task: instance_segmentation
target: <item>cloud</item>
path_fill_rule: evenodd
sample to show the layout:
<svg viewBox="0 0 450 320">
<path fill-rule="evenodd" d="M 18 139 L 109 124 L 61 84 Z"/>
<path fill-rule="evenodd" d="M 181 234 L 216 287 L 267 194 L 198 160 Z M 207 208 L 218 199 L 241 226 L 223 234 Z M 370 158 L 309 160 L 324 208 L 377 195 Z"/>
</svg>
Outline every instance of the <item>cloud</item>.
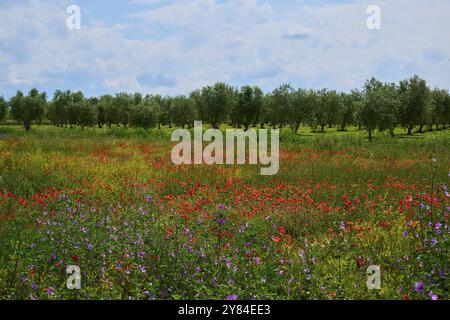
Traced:
<svg viewBox="0 0 450 320">
<path fill-rule="evenodd" d="M 33 86 L 50 92 L 56 89 L 81 89 L 91 95 L 121 91 L 140 91 L 144 93 L 180 94 L 220 80 L 229 82 L 233 85 L 254 84 L 269 90 L 284 82 L 290 82 L 297 86 L 317 88 L 326 87 L 345 90 L 361 86 L 365 79 L 374 76 L 386 81 L 397 81 L 417 72 L 432 84 L 447 88 L 450 81 L 450 44 L 447 40 L 450 32 L 450 21 L 447 17 L 450 5 L 447 0 L 431 0 L 426 3 L 418 0 L 378 1 L 382 15 L 382 30 L 372 32 L 366 28 L 366 9 L 370 2 L 351 0 L 343 2 L 285 1 L 283 6 L 278 2 L 266 0 L 170 0 L 130 0 L 127 12 L 117 12 L 111 21 L 101 20 L 102 5 L 79 1 L 82 11 L 82 30 L 70 30 L 66 28 L 66 9 L 69 2 L 64 0 L 22 0 L 6 2 L 0 13 L 0 94 L 11 95 L 18 89 L 27 90 Z"/>
<path fill-rule="evenodd" d="M 283 36 L 284 38 L 294 40 L 305 40 L 312 36 L 312 30 L 308 28 L 297 28 L 299 29 L 294 29 L 290 30 L 285 34 Z"/>
<path fill-rule="evenodd" d="M 173 87 L 176 85 L 176 81 L 173 79 L 164 74 L 144 73 L 137 77 L 137 79 L 141 85 L 145 86 L 154 87 L 159 87 L 157 86 L 166 87 Z"/>
</svg>

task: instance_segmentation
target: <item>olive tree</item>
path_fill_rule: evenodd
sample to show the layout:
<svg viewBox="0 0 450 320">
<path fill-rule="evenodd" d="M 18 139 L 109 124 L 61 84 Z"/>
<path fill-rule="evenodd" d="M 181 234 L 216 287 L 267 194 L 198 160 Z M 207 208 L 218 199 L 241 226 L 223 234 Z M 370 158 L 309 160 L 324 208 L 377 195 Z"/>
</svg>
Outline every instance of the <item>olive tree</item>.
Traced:
<svg viewBox="0 0 450 320">
<path fill-rule="evenodd" d="M 210 124 L 214 128 L 218 128 L 221 123 L 227 121 L 229 114 L 235 100 L 235 90 L 231 87 L 224 83 L 217 83 L 213 86 L 207 86 L 203 88 L 200 93 L 196 92 L 192 93 L 196 102 L 198 113 L 202 120 Z"/>
<path fill-rule="evenodd" d="M 49 104 L 47 112 L 47 117 L 51 122 L 57 126 L 63 126 L 67 125 L 68 121 L 68 117 L 67 110 L 68 106 L 71 101 L 71 91 L 69 90 L 66 91 L 56 90 L 52 100 Z"/>
<path fill-rule="evenodd" d="M 31 129 L 31 125 L 33 121 L 41 120 L 44 114 L 45 108 L 47 101 L 45 92 L 41 93 L 36 89 L 32 89 L 26 97 L 21 91 L 17 91 L 16 95 L 10 99 L 10 112 L 12 117 L 17 121 L 23 124 L 26 131 L 28 131 Z"/>
<path fill-rule="evenodd" d="M 8 109 L 8 105 L 3 96 L 0 96 L 0 121 L 4 120 L 6 117 L 6 116 Z"/>
<path fill-rule="evenodd" d="M 260 88 L 256 87 L 247 86 L 243 86 L 239 92 L 237 96 L 237 100 L 235 104 L 236 115 L 240 119 L 238 123 L 243 125 L 246 132 L 250 125 L 256 122 L 261 111 L 262 103 L 262 98 L 263 94 Z"/>
<path fill-rule="evenodd" d="M 129 121 L 130 119 L 130 125 L 134 127 L 140 127 L 146 130 L 151 127 L 153 127 L 156 123 L 156 118 L 152 110 L 155 102 L 151 100 L 145 100 L 147 101 L 142 101 L 138 104 L 131 107 Z"/>
<path fill-rule="evenodd" d="M 427 115 L 427 105 L 429 97 L 429 90 L 425 81 L 416 75 L 409 79 L 401 81 L 399 86 L 400 102 L 398 116 L 400 124 L 408 129 L 408 135 L 411 135 L 414 127 L 422 124 Z"/>
</svg>

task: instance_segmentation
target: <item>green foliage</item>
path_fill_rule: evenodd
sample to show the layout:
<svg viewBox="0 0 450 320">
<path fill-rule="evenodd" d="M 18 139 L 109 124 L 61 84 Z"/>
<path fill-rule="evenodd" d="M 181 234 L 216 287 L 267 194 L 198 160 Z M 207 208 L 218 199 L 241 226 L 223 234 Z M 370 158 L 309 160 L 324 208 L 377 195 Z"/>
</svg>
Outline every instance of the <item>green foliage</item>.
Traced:
<svg viewBox="0 0 450 320">
<path fill-rule="evenodd" d="M 291 100 L 290 109 L 291 107 L 290 113 L 291 117 L 290 118 L 290 123 L 293 127 L 293 132 L 297 133 L 300 127 L 301 123 L 305 123 L 310 116 L 313 109 L 313 105 L 311 105 L 312 100 L 310 99 L 310 95 L 307 91 L 302 89 L 298 89 L 297 91 L 293 91 Z"/>
<path fill-rule="evenodd" d="M 330 127 L 337 123 L 342 104 L 341 96 L 335 91 L 330 91 L 326 89 L 323 89 L 318 92 L 318 99 L 313 114 L 314 118 L 313 123 L 321 127 L 321 132 L 324 132 L 327 125 Z"/>
<path fill-rule="evenodd" d="M 72 102 L 72 95 L 70 90 L 64 92 L 57 89 L 54 94 L 53 100 L 49 103 L 47 113 L 47 118 L 54 124 L 58 126 L 68 125 L 68 111 L 67 109 L 70 102 Z"/>
<path fill-rule="evenodd" d="M 198 114 L 203 122 L 210 123 L 213 128 L 218 128 L 220 124 L 226 122 L 228 119 L 229 113 L 235 101 L 235 92 L 233 88 L 224 83 L 217 83 L 213 86 L 207 86 L 201 89 L 201 91 L 193 91 L 192 96 L 197 105 Z"/>
<path fill-rule="evenodd" d="M 364 95 L 365 93 L 364 102 L 362 107 L 359 111 L 358 117 L 367 130 L 369 135 L 369 139 L 372 139 L 372 135 L 376 127 L 380 125 L 382 119 L 382 115 L 381 111 L 384 105 L 384 84 L 374 78 L 370 80 L 366 81 L 364 88 Z"/>
<path fill-rule="evenodd" d="M 99 125 L 107 124 L 108 127 L 111 128 L 113 124 L 117 123 L 117 114 L 114 103 L 113 104 L 114 98 L 110 95 L 104 95 L 102 96 L 101 96 L 97 105 L 97 110 L 98 118 L 97 120 Z"/>
<path fill-rule="evenodd" d="M 431 93 L 431 120 L 430 118 L 431 125 L 435 125 L 437 130 L 441 124 L 445 128 L 447 124 L 450 124 L 450 96 L 447 90 L 442 90 L 435 88 Z"/>
<path fill-rule="evenodd" d="M 133 101 L 132 96 L 126 93 L 122 92 L 117 94 L 116 95 L 113 100 L 112 107 L 114 107 L 107 112 L 116 112 L 115 116 L 111 116 L 111 118 L 114 118 L 116 124 L 121 125 L 125 127 L 129 124 L 129 117 L 131 109 L 133 105 Z"/>
<path fill-rule="evenodd" d="M 356 115 L 362 100 L 362 94 L 357 90 L 352 90 L 350 94 L 345 93 L 341 93 L 342 106 L 342 110 L 338 113 L 338 122 L 340 129 L 340 131 L 344 131 L 347 125 L 355 123 Z"/>
<path fill-rule="evenodd" d="M 0 121 L 4 120 L 6 117 L 8 109 L 8 105 L 3 96 L 0 96 Z"/>
<path fill-rule="evenodd" d="M 130 112 L 129 120 L 131 126 L 136 127 L 140 127 L 146 129 L 153 127 L 156 123 L 156 119 L 152 109 L 155 108 L 155 102 L 151 101 L 142 101 L 137 104 L 132 106 Z"/>
<path fill-rule="evenodd" d="M 402 125 L 408 129 L 408 134 L 412 135 L 412 130 L 416 125 L 421 125 L 425 122 L 427 114 L 427 106 L 430 93 L 425 80 L 416 75 L 409 79 L 401 81 L 399 86 L 400 102 L 398 114 L 398 119 L 401 125 Z"/>
<path fill-rule="evenodd" d="M 195 104 L 194 100 L 192 98 L 183 96 L 178 96 L 170 99 L 170 109 L 174 124 L 180 127 L 186 126 L 191 127 L 196 119 L 197 120 Z"/>
<path fill-rule="evenodd" d="M 33 89 L 29 92 L 28 96 L 24 96 L 22 92 L 18 91 L 15 96 L 11 98 L 10 103 L 10 108 L 11 116 L 17 121 L 22 123 L 26 131 L 28 131 L 31 129 L 31 125 L 33 121 L 41 120 L 44 114 L 45 109 L 47 101 L 46 100 L 46 93 L 39 93 L 37 89 Z"/>
<path fill-rule="evenodd" d="M 259 87 L 246 86 L 235 88 L 223 83 L 217 83 L 191 92 L 189 96 L 163 97 L 159 95 L 148 95 L 144 97 L 139 93 L 130 94 L 123 92 L 113 96 L 107 95 L 85 99 L 82 92 L 56 91 L 46 110 L 45 116 L 53 125 L 60 126 L 91 125 L 94 113 L 80 105 L 85 102 L 95 110 L 97 127 L 101 128 L 106 124 L 110 129 L 114 125 L 126 127 L 130 124 L 135 127 L 137 123 L 135 115 L 144 109 L 135 107 L 145 102 L 150 108 L 155 122 L 159 129 L 164 126 L 191 127 L 195 120 L 201 120 L 215 128 L 227 123 L 237 127 L 243 126 L 247 131 L 249 127 L 259 124 L 261 128 L 267 125 L 282 128 L 289 124 L 294 133 L 301 131 L 301 125 L 311 125 L 315 131 L 319 127 L 321 132 L 325 132 L 325 128 L 337 127 L 339 131 L 345 131 L 348 126 L 357 125 L 359 129 L 365 127 L 371 139 L 374 130 L 387 131 L 394 137 L 394 129 L 398 126 L 404 126 L 410 136 L 417 126 L 419 134 L 427 130 L 446 128 L 450 123 L 450 96 L 448 91 L 436 88 L 432 91 L 428 88 L 425 80 L 415 76 L 403 81 L 398 85 L 391 83 L 383 83 L 373 78 L 367 81 L 362 90 L 355 89 L 348 93 L 325 89 L 317 90 L 294 89 L 291 84 L 284 84 L 272 91 L 264 94 Z M 42 115 L 38 110 L 38 116 L 34 119 L 32 108 L 26 118 L 33 118 L 24 122 L 19 101 L 24 101 L 40 108 L 39 99 L 20 99 L 24 95 L 20 93 L 9 103 L 14 105 L 14 119 L 23 123 L 25 127 L 29 127 L 32 121 L 41 119 Z M 6 117 L 4 103 L 0 110 L 0 116 Z M 83 119 L 79 124 L 80 111 L 84 111 Z M 41 99 L 45 106 L 46 101 Z"/>
<path fill-rule="evenodd" d="M 290 122 L 289 114 L 292 109 L 292 94 L 294 91 L 293 87 L 289 84 L 283 84 L 274 90 L 268 99 L 268 105 L 267 116 L 272 126 L 275 127 L 277 126 L 282 127 Z"/>
<path fill-rule="evenodd" d="M 237 95 L 237 101 L 234 105 L 232 114 L 233 114 L 235 120 L 233 122 L 238 125 L 243 125 L 246 131 L 248 130 L 249 126 L 257 122 L 259 115 L 261 111 L 262 105 L 263 94 L 260 88 L 256 87 L 247 86 L 243 86 Z"/>
</svg>

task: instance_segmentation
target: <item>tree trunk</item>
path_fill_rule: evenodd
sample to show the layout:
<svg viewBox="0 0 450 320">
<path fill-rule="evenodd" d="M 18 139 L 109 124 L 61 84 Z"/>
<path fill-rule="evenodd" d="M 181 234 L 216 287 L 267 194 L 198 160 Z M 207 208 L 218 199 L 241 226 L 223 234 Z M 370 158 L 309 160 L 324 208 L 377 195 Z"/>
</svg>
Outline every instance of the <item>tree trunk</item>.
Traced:
<svg viewBox="0 0 450 320">
<path fill-rule="evenodd" d="M 395 135 L 394 128 L 391 128 L 389 129 L 391 137 L 395 137 Z"/>
<path fill-rule="evenodd" d="M 412 126 L 408 127 L 408 130 L 407 135 L 412 135 L 412 127 L 410 127 Z"/>
<path fill-rule="evenodd" d="M 372 140 L 372 129 L 368 129 L 369 139 L 371 142 Z"/>
<path fill-rule="evenodd" d="M 325 125 L 321 125 L 321 132 L 324 132 Z"/>
<path fill-rule="evenodd" d="M 423 129 L 424 125 L 420 125 L 419 127 L 419 131 L 417 132 L 422 133 L 423 133 Z"/>
</svg>

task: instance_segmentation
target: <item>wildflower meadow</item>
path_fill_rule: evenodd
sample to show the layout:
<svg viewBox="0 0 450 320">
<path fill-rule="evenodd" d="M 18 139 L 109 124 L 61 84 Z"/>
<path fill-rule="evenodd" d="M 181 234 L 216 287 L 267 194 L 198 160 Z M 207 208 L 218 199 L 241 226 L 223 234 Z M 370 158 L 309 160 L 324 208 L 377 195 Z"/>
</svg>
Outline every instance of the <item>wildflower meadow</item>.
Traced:
<svg viewBox="0 0 450 320">
<path fill-rule="evenodd" d="M 0 299 L 227 299 L 231 300 L 256 299 L 409 299 L 444 300 L 450 298 L 449 214 L 450 210 L 450 130 L 442 130 L 409 136 L 401 129 L 396 129 L 396 138 L 382 132 L 369 141 L 365 133 L 353 126 L 343 133 L 330 128 L 324 133 L 316 133 L 303 126 L 298 134 L 287 128 L 280 130 L 279 172 L 273 176 L 260 175 L 260 168 L 250 165 L 174 165 L 171 161 L 171 128 L 138 129 L 118 127 L 106 128 L 71 128 L 35 126 L 28 132 L 16 125 L 0 126 Z M 68 286 L 72 274 L 68 266 L 80 268 L 75 287 Z M 378 286 L 370 287 L 372 271 L 379 274 Z"/>
</svg>

